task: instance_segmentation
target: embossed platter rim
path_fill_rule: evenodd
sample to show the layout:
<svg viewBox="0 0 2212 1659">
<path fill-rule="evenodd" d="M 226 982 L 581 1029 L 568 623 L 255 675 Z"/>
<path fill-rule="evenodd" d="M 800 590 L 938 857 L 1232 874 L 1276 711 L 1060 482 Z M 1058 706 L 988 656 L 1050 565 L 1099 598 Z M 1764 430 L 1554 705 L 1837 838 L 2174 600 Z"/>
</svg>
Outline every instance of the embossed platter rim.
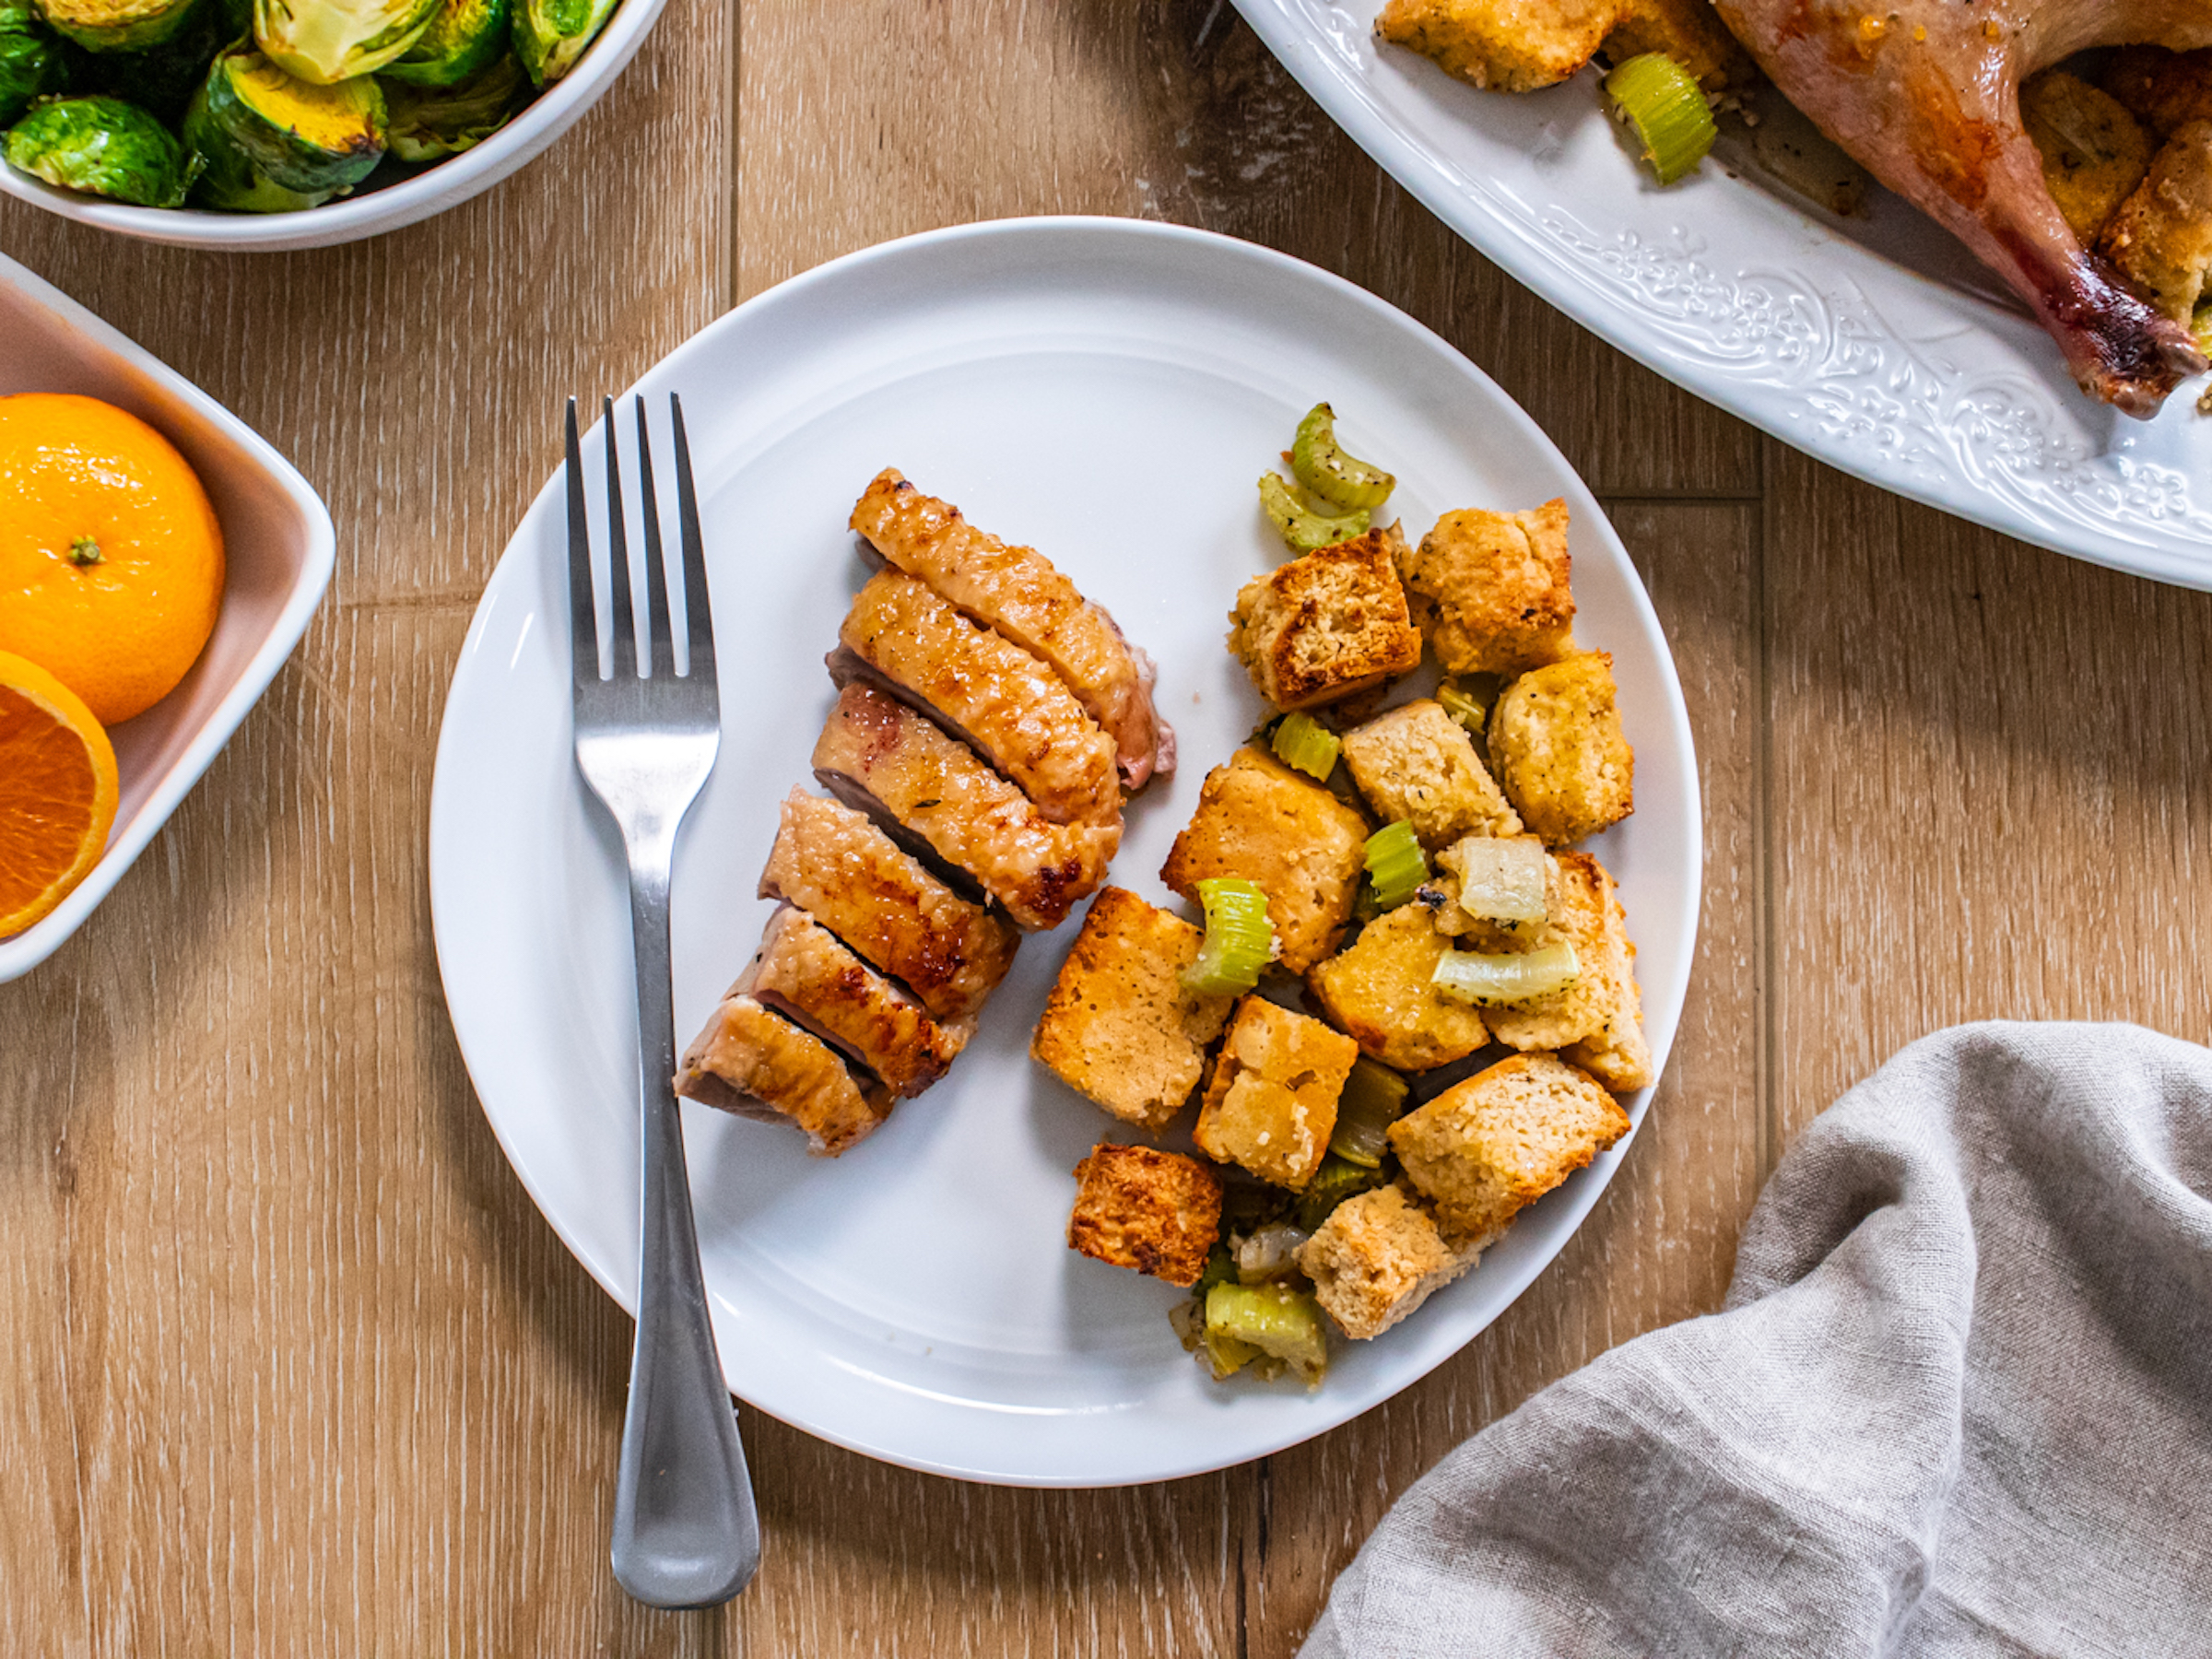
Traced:
<svg viewBox="0 0 2212 1659">
<path fill-rule="evenodd" d="M 2137 423 L 2082 398 L 2048 338 L 1936 229 L 1905 204 L 1879 193 L 1865 223 L 1840 221 L 1716 163 L 1667 192 L 1651 183 L 1617 138 L 1587 73 L 1553 90 L 1521 96 L 1482 93 L 1372 38 L 1376 0 L 1234 0 L 1239 9 L 1297 80 L 1371 157 L 1465 239 L 1559 309 L 1665 377 L 1821 460 L 1891 491 L 2061 552 L 2160 581 L 2212 589 L 2212 422 L 2194 415 L 2195 385 L 2183 387 L 2156 421 Z"/>
</svg>

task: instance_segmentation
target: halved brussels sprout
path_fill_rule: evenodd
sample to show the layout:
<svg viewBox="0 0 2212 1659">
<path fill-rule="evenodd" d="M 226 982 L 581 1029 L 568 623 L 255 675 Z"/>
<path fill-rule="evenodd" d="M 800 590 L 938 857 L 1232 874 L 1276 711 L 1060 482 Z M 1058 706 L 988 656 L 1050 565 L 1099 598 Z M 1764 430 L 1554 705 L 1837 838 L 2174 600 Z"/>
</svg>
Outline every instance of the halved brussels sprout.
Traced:
<svg viewBox="0 0 2212 1659">
<path fill-rule="evenodd" d="M 542 88 L 571 70 L 613 13 L 618 0 L 513 0 L 512 32 L 516 52 L 534 84 Z"/>
<path fill-rule="evenodd" d="M 105 52 L 87 55 L 72 89 L 116 95 L 150 112 L 173 127 L 205 78 L 206 70 L 219 49 L 237 36 L 216 0 L 204 0 L 169 39 L 146 50 L 127 53 Z"/>
<path fill-rule="evenodd" d="M 260 176 L 288 191 L 326 195 L 347 190 L 374 169 L 386 148 L 386 107 L 375 80 L 363 76 L 334 85 L 319 85 L 296 78 L 242 41 L 218 56 L 206 83 L 206 114 Z"/>
<path fill-rule="evenodd" d="M 191 194 L 194 205 L 235 212 L 292 212 L 314 206 L 328 199 L 334 192 L 300 193 L 273 183 L 253 166 L 208 113 L 205 88 L 192 100 L 182 123 L 185 147 L 201 159 L 202 170 Z"/>
<path fill-rule="evenodd" d="M 382 72 L 388 79 L 428 88 L 453 87 L 489 69 L 509 50 L 511 30 L 510 0 L 442 0 L 426 29 L 410 47 Z"/>
<path fill-rule="evenodd" d="M 256 42 L 271 61 L 297 78 L 319 85 L 332 85 L 382 69 L 407 51 L 429 25 L 440 0 L 254 0 L 253 33 Z"/>
<path fill-rule="evenodd" d="M 175 37 L 208 9 L 212 0 L 37 0 L 46 21 L 56 32 L 96 53 L 137 52 L 159 46 Z"/>
<path fill-rule="evenodd" d="M 432 162 L 473 147 L 504 125 L 527 95 L 528 83 L 512 53 L 506 53 L 472 79 L 450 88 L 420 88 L 402 84 L 386 88 L 389 147 L 395 157 L 409 162 Z"/>
<path fill-rule="evenodd" d="M 7 27 L 5 17 L 0 15 L 0 127 L 14 122 L 40 95 L 59 90 L 65 78 L 64 62 L 58 42 L 49 36 Z"/>
<path fill-rule="evenodd" d="M 4 155 L 8 164 L 54 185 L 139 206 L 165 207 L 181 206 L 198 167 L 181 144 L 153 115 L 122 100 L 106 96 L 49 99 L 34 105 L 6 134 Z"/>
</svg>

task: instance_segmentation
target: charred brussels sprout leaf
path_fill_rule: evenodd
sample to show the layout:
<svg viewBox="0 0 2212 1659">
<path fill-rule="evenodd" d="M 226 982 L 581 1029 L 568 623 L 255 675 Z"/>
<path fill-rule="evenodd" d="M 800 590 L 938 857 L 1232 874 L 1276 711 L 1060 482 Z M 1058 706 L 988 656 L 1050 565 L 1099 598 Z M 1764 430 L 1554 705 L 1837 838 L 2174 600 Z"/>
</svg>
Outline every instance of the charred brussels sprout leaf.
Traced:
<svg viewBox="0 0 2212 1659">
<path fill-rule="evenodd" d="M 362 76 L 333 85 L 318 85 L 293 76 L 243 42 L 219 55 L 210 71 L 205 91 L 205 115 L 260 177 L 288 191 L 324 196 L 349 189 L 374 169 L 385 149 L 386 111 L 382 94 L 372 77 Z"/>
<path fill-rule="evenodd" d="M 49 25 L 58 33 L 94 53 L 142 52 L 166 43 L 186 30 L 210 7 L 213 0 L 39 0 L 40 7 Z"/>
<path fill-rule="evenodd" d="M 433 162 L 473 147 L 503 126 L 525 97 L 528 86 L 517 61 L 508 53 L 474 78 L 451 88 L 430 88 L 399 85 L 387 88 L 389 148 L 395 157 L 408 162 Z"/>
<path fill-rule="evenodd" d="M 513 37 L 516 52 L 535 85 L 544 87 L 569 72 L 614 11 L 617 0 L 513 0 Z"/>
<path fill-rule="evenodd" d="M 182 124 L 184 145 L 201 159 L 202 170 L 191 195 L 196 205 L 234 212 L 292 212 L 321 205 L 333 192 L 300 193 L 275 184 L 260 172 L 208 114 L 205 89 L 191 101 Z"/>
<path fill-rule="evenodd" d="M 48 100 L 36 105 L 6 135 L 5 154 L 7 163 L 52 184 L 138 206 L 167 207 L 182 206 L 197 166 L 180 143 L 153 115 L 118 98 L 92 96 Z"/>
<path fill-rule="evenodd" d="M 443 0 L 416 43 L 382 71 L 388 80 L 427 88 L 456 87 L 491 69 L 509 50 L 512 25 L 510 0 Z"/>
<path fill-rule="evenodd" d="M 262 53 L 289 75 L 315 85 L 333 85 L 382 69 L 406 52 L 425 31 L 438 7 L 438 0 L 253 0 L 253 34 Z"/>
</svg>

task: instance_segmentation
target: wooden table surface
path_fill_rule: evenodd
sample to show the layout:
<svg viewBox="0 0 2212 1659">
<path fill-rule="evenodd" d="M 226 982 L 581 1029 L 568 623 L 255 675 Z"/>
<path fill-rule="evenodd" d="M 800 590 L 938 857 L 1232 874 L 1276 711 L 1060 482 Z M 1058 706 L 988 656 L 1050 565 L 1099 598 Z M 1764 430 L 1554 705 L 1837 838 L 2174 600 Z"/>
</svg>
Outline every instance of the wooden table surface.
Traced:
<svg viewBox="0 0 2212 1659">
<path fill-rule="evenodd" d="M 136 246 L 0 203 L 0 245 L 184 371 L 288 453 L 325 496 L 339 532 L 337 578 L 300 651 L 197 789 L 77 939 L 0 1002 L 0 1652 L 23 1655 L 1290 1654 L 1337 1571 L 1395 1495 L 1465 1436 L 1615 1343 L 1718 1304 L 1741 1223 L 1779 1152 L 1814 1113 L 1900 1044 L 1955 1020 L 1989 1017 L 2130 1019 L 2203 1041 L 2212 985 L 2194 935 L 2212 906 L 2212 596 L 2159 588 L 2008 541 L 1838 476 L 1663 382 L 1552 312 L 1454 239 L 1330 125 L 1220 0 L 675 1 L 637 62 L 582 124 L 518 178 L 429 224 L 327 253 L 226 257 Z M 1218 1475 L 1127 1491 L 1037 1492 L 975 1488 L 874 1464 L 743 1411 L 768 1544 L 760 1578 L 735 1605 L 703 1615 L 646 1613 L 612 1584 L 605 1556 L 630 1325 L 564 1251 L 510 1172 L 473 1099 L 441 999 L 424 876 L 428 792 L 443 693 L 477 595 L 530 495 L 556 465 L 559 399 L 618 388 L 730 304 L 838 253 L 930 226 L 1053 211 L 1164 218 L 1255 240 L 1346 275 L 1441 332 L 1526 406 L 1605 500 L 1645 575 L 1677 655 L 1699 745 L 1709 849 L 1697 971 L 1671 1065 L 1624 1168 L 1564 1254 L 1490 1331 L 1397 1400 L 1306 1446 Z"/>
</svg>

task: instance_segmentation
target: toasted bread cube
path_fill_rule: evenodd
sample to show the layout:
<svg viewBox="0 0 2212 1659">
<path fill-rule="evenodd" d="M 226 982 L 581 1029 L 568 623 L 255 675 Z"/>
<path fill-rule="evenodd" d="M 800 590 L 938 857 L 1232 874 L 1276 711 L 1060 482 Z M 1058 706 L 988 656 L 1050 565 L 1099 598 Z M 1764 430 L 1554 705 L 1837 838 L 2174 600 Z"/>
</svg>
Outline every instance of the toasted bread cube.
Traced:
<svg viewBox="0 0 2212 1659">
<path fill-rule="evenodd" d="M 1594 55 L 1623 9 L 1619 0 L 1557 0 L 1534 7 L 1520 0 L 1387 0 L 1374 25 L 1382 40 L 1427 55 L 1448 73 L 1477 87 L 1524 92 L 1553 85 L 1570 76 Z"/>
<path fill-rule="evenodd" d="M 2151 307 L 2176 322 L 2188 325 L 2200 299 L 2206 296 L 2207 271 L 2212 268 L 2212 119 L 2198 119 L 2179 126 L 2158 152 L 2139 187 L 2117 208 L 2098 245 L 2129 284 Z"/>
<path fill-rule="evenodd" d="M 1193 1136 L 1200 1150 L 1218 1162 L 1235 1162 L 1261 1180 L 1301 1191 L 1318 1170 L 1334 1131 L 1338 1100 L 1359 1050 L 1355 1041 L 1313 1019 L 1252 994 L 1241 999 L 1206 1088 Z"/>
<path fill-rule="evenodd" d="M 1126 890 L 1108 886 L 1094 900 L 1048 1000 L 1030 1047 L 1032 1056 L 1116 1118 L 1156 1131 L 1165 1126 L 1192 1097 L 1203 1074 L 1206 1047 L 1220 1034 L 1235 1000 L 1232 994 L 1200 996 L 1183 989 L 1178 975 L 1195 959 L 1204 935 L 1200 929 Z"/>
<path fill-rule="evenodd" d="M 2162 142 L 2185 123 L 2212 115 L 2212 47 L 2179 53 L 2150 45 L 2122 46 L 2107 61 L 2100 76 L 2100 86 L 2148 128 L 2153 137 Z"/>
<path fill-rule="evenodd" d="M 1434 1205 L 1443 1227 L 1472 1238 L 1493 1236 L 1526 1206 L 1627 1134 L 1630 1120 L 1611 1095 L 1589 1075 L 1550 1054 L 1521 1054 L 1501 1061 L 1446 1091 L 1393 1125 L 1388 1135 L 1409 1182 Z"/>
<path fill-rule="evenodd" d="M 1569 513 L 1563 500 L 1556 499 L 1535 510 L 1506 513 L 1470 509 L 1446 513 L 1399 566 L 1415 620 L 1446 673 L 1515 676 L 1573 653 Z"/>
<path fill-rule="evenodd" d="M 1524 674 L 1506 688 L 1491 716 L 1489 740 L 1492 771 L 1528 829 L 1553 848 L 1578 841 L 1628 817 L 1633 810 L 1633 753 L 1621 726 L 1609 653 L 1585 653 Z"/>
<path fill-rule="evenodd" d="M 1229 648 L 1247 667 L 1263 696 L 1281 709 L 1303 709 L 1338 700 L 1411 671 L 1420 661 L 1421 639 L 1412 623 L 1397 568 L 1405 545 L 1394 524 L 1307 554 L 1249 580 L 1237 595 Z"/>
<path fill-rule="evenodd" d="M 1091 1258 L 1148 1275 L 1186 1288 L 1195 1282 L 1218 1235 L 1222 1194 L 1218 1177 L 1198 1159 L 1149 1147 L 1100 1143 L 1074 1169 L 1079 1185 L 1068 1225 L 1068 1247 Z"/>
<path fill-rule="evenodd" d="M 1612 65 L 1649 52 L 1663 53 L 1688 70 L 1709 94 L 1741 93 L 1758 78 L 1755 62 L 1722 22 L 1712 0 L 1633 0 L 1602 44 L 1601 54 Z"/>
<path fill-rule="evenodd" d="M 1652 1053 L 1643 1030 L 1640 990 L 1634 975 L 1635 947 L 1628 934 L 1625 912 L 1613 880 L 1594 857 L 1569 853 L 1559 856 L 1562 884 L 1602 898 L 1605 926 L 1585 959 L 1583 972 L 1601 1019 L 1585 1037 L 1562 1048 L 1561 1058 L 1586 1070 L 1615 1093 L 1629 1093 L 1655 1082 Z"/>
<path fill-rule="evenodd" d="M 1395 1183 L 1359 1194 L 1339 1204 L 1298 1253 L 1299 1266 L 1313 1283 L 1316 1300 L 1347 1337 L 1368 1340 L 1386 1331 L 1418 1308 L 1432 1292 L 1462 1276 L 1477 1264 L 1488 1241 L 1448 1237 L 1426 1206 Z"/>
<path fill-rule="evenodd" d="M 1308 977 L 1308 989 L 1330 1020 L 1357 1041 L 1363 1053 L 1397 1070 L 1422 1071 L 1462 1059 L 1484 1046 L 1488 1035 L 1482 1017 L 1473 1006 L 1441 995 L 1430 982 L 1450 940 L 1438 932 L 1423 906 L 1406 902 L 1368 924 L 1351 947 L 1315 968 Z"/>
<path fill-rule="evenodd" d="M 1364 869 L 1364 846 L 1369 829 L 1363 816 L 1335 794 L 1262 751 L 1246 747 L 1208 774 L 1190 824 L 1177 836 L 1160 876 L 1170 888 L 1195 903 L 1199 878 L 1241 877 L 1255 883 L 1265 892 L 1283 968 L 1300 975 L 1334 950 L 1343 935 Z"/>
<path fill-rule="evenodd" d="M 1483 763 L 1468 733 L 1436 701 L 1423 698 L 1390 711 L 1342 735 L 1343 755 L 1361 793 L 1383 822 L 1406 819 L 1423 846 L 1433 852 L 1469 835 L 1517 835 L 1523 825 Z"/>
<path fill-rule="evenodd" d="M 2040 155 L 2046 186 L 2075 235 L 2086 245 L 2093 243 L 2119 206 L 2140 183 L 2150 164 L 2154 145 L 2149 134 L 2124 106 L 2107 93 L 2065 71 L 2053 70 L 2032 76 L 2021 85 L 2019 99 L 2023 123 Z"/>
</svg>

